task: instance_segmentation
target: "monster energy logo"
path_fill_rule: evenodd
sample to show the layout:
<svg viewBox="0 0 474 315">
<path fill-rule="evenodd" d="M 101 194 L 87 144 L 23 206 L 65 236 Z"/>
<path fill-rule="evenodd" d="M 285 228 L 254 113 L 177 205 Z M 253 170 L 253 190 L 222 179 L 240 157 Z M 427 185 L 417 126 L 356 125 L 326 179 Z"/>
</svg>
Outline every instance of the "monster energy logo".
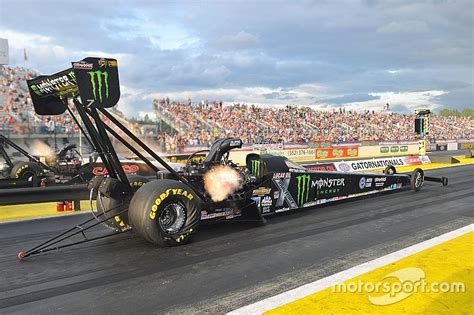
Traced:
<svg viewBox="0 0 474 315">
<path fill-rule="evenodd" d="M 256 176 L 260 173 L 261 161 L 259 160 L 252 160 L 251 163 L 251 173 Z"/>
<path fill-rule="evenodd" d="M 104 85 L 105 89 L 105 100 L 106 98 L 107 100 L 109 91 L 108 86 L 108 72 L 106 71 L 102 71 L 98 70 L 96 71 L 92 71 L 86 72 L 89 74 L 94 98 L 96 101 L 98 98 L 101 103 L 103 100 L 102 86 Z M 97 85 L 96 83 L 97 80 Z"/>
<path fill-rule="evenodd" d="M 296 177 L 297 181 L 297 203 L 300 208 L 308 199 L 309 195 L 310 184 L 311 180 L 310 179 L 310 175 L 306 174 L 307 175 L 301 175 Z"/>
</svg>

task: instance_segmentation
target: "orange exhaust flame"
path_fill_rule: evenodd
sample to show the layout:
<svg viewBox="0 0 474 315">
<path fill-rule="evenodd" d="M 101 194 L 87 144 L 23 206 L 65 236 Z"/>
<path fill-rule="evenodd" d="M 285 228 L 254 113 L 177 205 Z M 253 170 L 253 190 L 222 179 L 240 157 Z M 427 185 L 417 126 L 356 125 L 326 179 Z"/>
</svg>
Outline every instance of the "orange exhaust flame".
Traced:
<svg viewBox="0 0 474 315">
<path fill-rule="evenodd" d="M 228 166 L 217 166 L 208 171 L 204 176 L 204 187 L 206 191 L 211 197 L 214 202 L 219 202 L 224 200 L 237 190 L 242 188 L 242 178 L 240 174 L 234 169 Z"/>
<path fill-rule="evenodd" d="M 45 143 L 39 140 L 34 140 L 31 146 L 31 149 L 32 155 L 43 157 L 47 158 L 54 157 L 55 154 L 52 148 Z"/>
</svg>

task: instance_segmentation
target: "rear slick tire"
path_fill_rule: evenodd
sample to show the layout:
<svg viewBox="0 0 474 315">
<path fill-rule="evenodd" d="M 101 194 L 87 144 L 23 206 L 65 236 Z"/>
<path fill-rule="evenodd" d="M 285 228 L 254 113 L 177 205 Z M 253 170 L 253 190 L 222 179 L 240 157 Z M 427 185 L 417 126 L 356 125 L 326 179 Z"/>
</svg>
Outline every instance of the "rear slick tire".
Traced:
<svg viewBox="0 0 474 315">
<path fill-rule="evenodd" d="M 97 209 L 99 213 L 105 212 L 105 215 L 112 218 L 104 222 L 107 225 L 118 231 L 123 231 L 129 228 L 127 211 L 123 210 L 128 209 L 130 197 L 126 198 L 129 200 L 123 199 L 114 199 L 101 195 L 97 197 Z M 127 175 L 130 184 L 133 192 L 135 192 L 141 187 L 150 181 L 146 178 L 139 175 Z"/>
<path fill-rule="evenodd" d="M 154 244 L 161 246 L 175 246 L 185 244 L 189 242 L 199 223 L 201 214 L 200 203 L 200 199 L 191 188 L 184 184 L 174 180 L 164 179 L 150 182 L 141 187 L 134 195 L 130 203 L 128 214 L 130 225 L 134 231 L 140 235 L 146 240 Z"/>
<path fill-rule="evenodd" d="M 11 177 L 13 178 L 31 181 L 33 187 L 38 187 L 40 184 L 40 177 L 43 173 L 43 168 L 39 164 L 32 162 L 19 162 L 15 163 L 11 170 Z"/>
</svg>

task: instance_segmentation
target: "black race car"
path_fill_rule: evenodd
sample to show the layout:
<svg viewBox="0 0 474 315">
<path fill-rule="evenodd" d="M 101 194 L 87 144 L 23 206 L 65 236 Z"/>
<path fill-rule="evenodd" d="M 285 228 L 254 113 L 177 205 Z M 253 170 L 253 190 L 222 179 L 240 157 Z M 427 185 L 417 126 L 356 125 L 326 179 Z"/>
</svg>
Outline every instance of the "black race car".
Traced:
<svg viewBox="0 0 474 315">
<path fill-rule="evenodd" d="M 85 183 L 93 177 L 91 170 L 93 168 L 87 163 L 83 164 L 83 160 L 77 149 L 77 144 L 69 144 L 64 146 L 55 153 L 50 156 L 46 156 L 43 163 L 39 157 L 31 154 L 6 137 L 0 134 L 0 156 L 4 160 L 0 162 L 0 188 L 9 188 L 30 187 L 47 186 L 57 184 L 66 184 Z M 6 151 L 7 146 L 13 149 L 22 156 L 24 160 L 13 161 Z"/>
<path fill-rule="evenodd" d="M 267 154 L 247 154 L 245 167 L 239 167 L 229 160 L 229 150 L 242 147 L 242 140 L 235 138 L 216 139 L 202 162 L 194 162 L 192 154 L 184 171 L 176 171 L 110 114 L 106 108 L 116 105 L 120 95 L 116 59 L 86 58 L 81 61 L 72 63 L 72 68 L 51 76 L 43 76 L 27 81 L 36 113 L 46 115 L 63 113 L 68 107 L 67 98 L 72 98 L 95 150 L 99 152 L 108 174 L 96 176 L 89 182 L 90 195 L 97 203 L 97 208 L 94 212 L 96 223 L 93 218 L 27 251 L 17 254 L 20 260 L 28 256 L 70 245 L 57 245 L 62 241 L 76 235 L 83 235 L 84 239 L 71 244 L 81 243 L 99 238 L 85 238 L 85 231 L 99 224 L 106 224 L 116 232 L 101 237 L 132 230 L 151 243 L 164 246 L 173 246 L 187 243 L 196 232 L 201 221 L 208 220 L 247 220 L 264 225 L 266 217 L 276 213 L 312 207 L 331 202 L 391 191 L 406 189 L 420 190 L 426 178 L 421 169 L 417 169 L 411 174 L 397 174 L 392 166 L 383 174 L 359 174 L 308 170 L 284 157 Z M 125 174 L 108 136 L 113 136 L 125 145 L 156 172 L 156 178 L 152 180 L 141 176 Z M 112 128 L 103 122 L 104 116 L 165 168 L 161 170 Z M 446 184 L 448 180 L 428 178 Z"/>
</svg>

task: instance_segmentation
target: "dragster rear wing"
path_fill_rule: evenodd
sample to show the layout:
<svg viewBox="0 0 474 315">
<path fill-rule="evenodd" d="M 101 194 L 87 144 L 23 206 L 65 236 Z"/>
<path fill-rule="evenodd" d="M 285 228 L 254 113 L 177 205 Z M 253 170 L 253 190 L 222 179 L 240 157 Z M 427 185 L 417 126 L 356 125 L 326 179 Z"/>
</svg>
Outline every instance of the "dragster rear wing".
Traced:
<svg viewBox="0 0 474 315">
<path fill-rule="evenodd" d="M 159 156 L 105 109 L 115 106 L 120 98 L 120 91 L 117 59 L 88 57 L 80 61 L 71 63 L 72 67 L 52 75 L 46 76 L 40 76 L 27 82 L 35 111 L 38 115 L 59 115 L 68 110 L 78 126 L 82 129 L 81 125 L 69 107 L 68 100 L 72 99 L 78 114 L 81 118 L 90 140 L 88 140 L 100 156 L 108 172 L 108 176 L 123 183 L 130 192 L 132 189 L 111 141 L 109 138 L 109 134 L 116 138 L 155 171 L 159 171 L 158 167 L 144 156 L 116 131 L 102 121 L 101 114 L 108 118 L 116 127 L 156 160 L 178 180 L 192 188 L 188 180 L 178 173 Z M 195 192 L 201 197 L 200 192 Z"/>
<path fill-rule="evenodd" d="M 67 108 L 67 99 L 80 96 L 82 103 L 89 108 L 108 108 L 116 105 L 120 97 L 120 90 L 118 74 L 117 59 L 88 57 L 78 62 L 72 62 L 72 67 L 57 73 L 50 75 L 43 75 L 27 81 L 27 83 L 34 107 L 36 113 L 40 115 L 58 115 L 65 112 Z"/>
</svg>

